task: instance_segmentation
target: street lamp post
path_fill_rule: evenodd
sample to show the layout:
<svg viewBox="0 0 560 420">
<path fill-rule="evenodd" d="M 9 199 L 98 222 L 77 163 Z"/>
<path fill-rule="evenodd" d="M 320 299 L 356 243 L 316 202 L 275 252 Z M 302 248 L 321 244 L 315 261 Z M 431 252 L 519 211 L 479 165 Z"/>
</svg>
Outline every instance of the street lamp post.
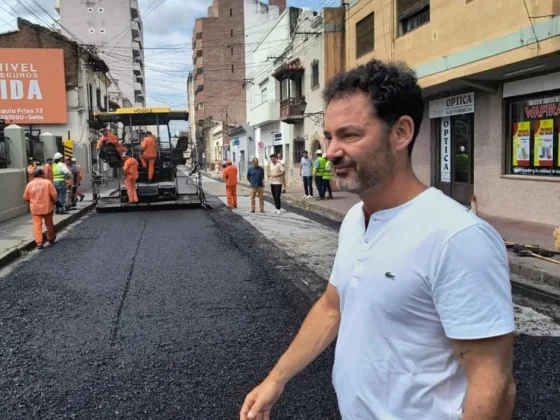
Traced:
<svg viewBox="0 0 560 420">
<path fill-rule="evenodd" d="M 324 112 L 322 111 L 311 113 L 305 113 L 305 110 L 307 106 L 307 102 L 303 98 L 299 101 L 298 105 L 299 109 L 301 112 L 302 117 L 306 117 L 313 121 L 316 126 L 323 126 L 324 124 Z"/>
</svg>

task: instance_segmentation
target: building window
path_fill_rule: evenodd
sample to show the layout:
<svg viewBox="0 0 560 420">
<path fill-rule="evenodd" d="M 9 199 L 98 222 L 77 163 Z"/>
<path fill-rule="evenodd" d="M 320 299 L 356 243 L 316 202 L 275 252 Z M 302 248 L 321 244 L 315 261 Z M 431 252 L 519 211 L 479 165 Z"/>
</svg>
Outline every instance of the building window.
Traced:
<svg viewBox="0 0 560 420">
<path fill-rule="evenodd" d="M 507 105 L 508 120 L 507 163 L 508 173 L 517 175 L 550 176 L 560 177 L 560 148 L 559 139 L 560 123 L 558 119 L 560 115 L 560 91 L 555 94 L 541 95 L 528 97 L 514 98 Z"/>
<path fill-rule="evenodd" d="M 197 94 L 204 91 L 204 85 L 199 85 L 196 89 L 195 94 Z"/>
<path fill-rule="evenodd" d="M 95 33 L 95 29 L 91 28 L 89 30 L 89 34 L 94 34 Z"/>
<path fill-rule="evenodd" d="M 231 68 L 231 72 L 234 73 L 234 66 L 232 63 Z"/>
<path fill-rule="evenodd" d="M 98 12 L 101 13 L 105 12 L 104 11 L 104 8 L 98 8 Z"/>
<path fill-rule="evenodd" d="M 92 8 L 88 8 L 87 11 L 88 9 L 88 13 L 93 13 L 94 9 Z"/>
<path fill-rule="evenodd" d="M 234 16 L 233 15 L 233 9 L 230 8 L 230 17 Z"/>
<path fill-rule="evenodd" d="M 401 36 L 429 22 L 430 20 L 430 4 L 429 0 L 398 0 L 397 8 L 398 24 L 398 35 Z"/>
<path fill-rule="evenodd" d="M 319 86 L 319 62 L 316 60 L 312 62 L 311 67 L 311 88 L 315 88 Z"/>
<path fill-rule="evenodd" d="M 233 37 L 233 29 L 231 29 L 230 32 L 230 37 Z"/>
<path fill-rule="evenodd" d="M 230 47 L 231 55 L 234 55 L 234 50 L 233 46 Z"/>
<path fill-rule="evenodd" d="M 199 102 L 197 106 L 198 111 L 199 110 L 203 110 L 204 108 L 204 102 Z"/>
<path fill-rule="evenodd" d="M 265 87 L 263 88 L 261 88 L 260 97 L 261 95 L 261 103 L 267 102 L 267 88 Z"/>
<path fill-rule="evenodd" d="M 198 67 L 196 70 L 196 74 L 198 75 L 202 75 L 203 73 L 203 67 Z"/>
<path fill-rule="evenodd" d="M 370 14 L 356 24 L 356 57 L 358 58 L 374 50 L 375 43 L 374 22 L 374 13 Z"/>
<path fill-rule="evenodd" d="M 295 137 L 294 140 L 293 163 L 296 164 L 300 164 L 303 156 L 303 152 L 305 151 L 305 139 L 302 137 Z"/>
<path fill-rule="evenodd" d="M 197 40 L 202 39 L 203 35 L 203 33 L 201 32 L 197 32 L 196 34 L 196 38 Z"/>
<path fill-rule="evenodd" d="M 105 29 L 101 29 L 100 28 L 99 33 L 103 34 L 107 32 L 106 31 Z"/>
</svg>

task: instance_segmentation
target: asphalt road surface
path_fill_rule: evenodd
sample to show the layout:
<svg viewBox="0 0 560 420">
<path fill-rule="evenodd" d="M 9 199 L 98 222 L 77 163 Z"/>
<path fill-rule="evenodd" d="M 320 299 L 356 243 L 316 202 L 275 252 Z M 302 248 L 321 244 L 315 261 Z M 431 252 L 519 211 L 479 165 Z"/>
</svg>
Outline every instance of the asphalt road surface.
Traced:
<svg viewBox="0 0 560 420">
<path fill-rule="evenodd" d="M 35 252 L 0 276 L 0 411 L 2 420 L 21 419 L 172 419 L 223 420 L 236 419 L 244 396 L 267 372 L 293 338 L 315 295 L 324 284 L 325 265 L 306 248 L 307 265 L 295 258 L 293 232 L 286 247 L 270 232 L 271 227 L 284 224 L 270 215 L 236 214 L 219 207 L 212 211 L 190 210 L 93 215 L 76 225 L 51 248 Z M 521 334 L 516 339 L 516 378 L 518 382 L 517 419 L 560 419 L 559 391 L 560 385 L 560 334 L 537 327 L 535 335 Z M 339 420 L 331 382 L 332 348 L 289 384 L 272 417 L 278 420 Z M 519 296 L 520 311 L 534 312 L 555 325 L 556 309 Z M 307 237 L 316 229 L 331 229 L 309 219 L 300 235 Z M 297 221 L 304 216 L 288 212 L 279 216 Z M 250 223 L 250 217 L 261 217 L 260 222 Z"/>
</svg>

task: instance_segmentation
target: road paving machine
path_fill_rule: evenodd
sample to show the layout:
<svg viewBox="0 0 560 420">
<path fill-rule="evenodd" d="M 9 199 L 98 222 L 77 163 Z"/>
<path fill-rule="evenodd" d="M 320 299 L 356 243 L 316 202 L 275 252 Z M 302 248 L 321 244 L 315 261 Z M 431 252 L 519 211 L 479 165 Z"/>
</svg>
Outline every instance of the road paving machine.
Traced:
<svg viewBox="0 0 560 420">
<path fill-rule="evenodd" d="M 119 189 L 107 197 L 100 198 L 96 205 L 97 212 L 104 212 L 157 209 L 198 208 L 209 208 L 202 188 L 201 175 L 198 168 L 192 142 L 187 135 L 172 136 L 169 125 L 173 121 L 188 121 L 188 112 L 171 110 L 170 108 L 121 108 L 113 112 L 102 112 L 94 114 L 96 119 L 103 126 L 119 127 L 119 131 L 123 133 L 118 147 L 111 143 L 106 143 L 99 151 L 99 158 L 115 171 Z M 129 204 L 122 168 L 124 164 L 122 153 L 125 148 L 132 153 L 132 157 L 138 161 L 139 177 L 137 181 L 137 192 L 139 203 Z M 148 167 L 143 167 L 140 158 L 142 153 L 141 145 L 147 131 L 151 131 L 157 142 L 157 156 L 155 163 L 153 180 L 148 180 Z"/>
</svg>

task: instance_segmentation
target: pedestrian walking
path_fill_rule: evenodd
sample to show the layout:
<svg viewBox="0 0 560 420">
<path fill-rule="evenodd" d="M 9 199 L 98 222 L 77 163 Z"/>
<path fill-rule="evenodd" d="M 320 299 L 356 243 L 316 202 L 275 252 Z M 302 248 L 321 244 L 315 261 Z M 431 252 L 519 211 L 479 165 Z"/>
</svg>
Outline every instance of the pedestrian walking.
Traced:
<svg viewBox="0 0 560 420">
<path fill-rule="evenodd" d="M 502 238 L 490 225 L 438 190 L 424 185 L 412 171 L 411 154 L 424 114 L 422 91 L 412 70 L 403 64 L 372 61 L 336 76 L 328 84 L 325 94 L 326 105 L 324 132 L 339 189 L 358 194 L 362 200 L 347 213 L 339 233 L 339 244 L 331 276 L 325 292 L 309 313 L 295 339 L 264 381 L 247 396 L 240 413 L 240 419 L 268 419 L 272 405 L 278 400 L 287 382 L 310 363 L 337 337 L 333 375 L 333 382 L 342 419 L 457 420 L 512 419 L 516 386 L 513 377 L 513 334 L 515 327 L 507 254 Z"/>
<path fill-rule="evenodd" d="M 326 159 L 326 163 L 322 178 L 323 182 L 324 195 L 329 199 L 333 199 L 333 196 L 331 182 L 333 178 L 333 174 L 334 172 L 332 163 L 330 160 Z M 328 197 L 327 195 L 328 192 Z"/>
<path fill-rule="evenodd" d="M 319 196 L 316 200 L 324 200 L 326 191 L 325 186 L 323 180 L 324 173 L 326 168 L 326 164 L 327 160 L 323 157 L 323 153 L 320 149 L 315 152 L 317 157 L 313 165 L 316 186 L 318 191 Z"/>
<path fill-rule="evenodd" d="M 46 161 L 46 162 L 43 169 L 45 179 L 50 180 L 48 181 L 54 182 L 52 164 L 53 160 L 52 158 L 48 158 Z"/>
<path fill-rule="evenodd" d="M 32 181 L 27 185 L 23 195 L 24 200 L 29 203 L 33 221 L 34 237 L 36 244 L 39 249 L 43 249 L 43 221 L 45 222 L 47 233 L 47 239 L 51 245 L 54 244 L 56 237 L 53 216 L 54 207 L 58 200 L 58 194 L 52 182 L 44 178 L 44 171 L 38 167 L 34 172 Z"/>
<path fill-rule="evenodd" d="M 282 177 L 282 193 L 285 194 L 287 189 L 286 174 L 284 170 L 284 173 Z M 285 162 L 283 158 L 282 154 L 278 154 L 277 161 L 285 167 Z"/>
<path fill-rule="evenodd" d="M 274 199 L 275 207 L 275 213 L 280 215 L 281 211 L 281 201 L 282 187 L 283 177 L 285 173 L 284 166 L 277 160 L 277 156 L 274 154 L 270 155 L 269 175 L 271 187 L 271 192 Z"/>
<path fill-rule="evenodd" d="M 132 151 L 128 150 L 125 154 L 125 159 L 123 167 L 123 173 L 125 177 L 125 186 L 127 191 L 128 199 L 129 204 L 138 204 L 137 185 L 136 185 L 138 177 L 138 168 L 139 166 L 137 161 L 132 155 Z"/>
<path fill-rule="evenodd" d="M 54 157 L 53 174 L 54 185 L 58 195 L 58 199 L 56 209 L 56 214 L 64 214 L 67 212 L 65 210 L 67 187 L 67 179 L 71 178 L 72 176 L 71 172 L 63 161 L 63 157 L 61 153 L 55 153 Z"/>
<path fill-rule="evenodd" d="M 259 201 L 259 208 L 261 213 L 265 213 L 264 206 L 264 170 L 259 164 L 259 160 L 255 157 L 252 162 L 252 166 L 248 169 L 247 176 L 247 180 L 250 185 L 250 203 L 251 213 L 255 213 L 255 198 L 258 197 Z"/>
<path fill-rule="evenodd" d="M 238 177 L 238 172 L 237 167 L 232 164 L 231 160 L 227 160 L 225 169 L 224 169 L 222 174 L 226 184 L 226 189 L 227 207 L 230 209 L 237 208 L 237 190 L 236 192 Z"/>
<path fill-rule="evenodd" d="M 304 151 L 303 156 L 300 162 L 300 176 L 302 179 L 304 187 L 304 195 L 305 196 L 301 197 L 305 199 L 313 197 L 313 163 L 309 155 L 308 151 Z"/>
</svg>

